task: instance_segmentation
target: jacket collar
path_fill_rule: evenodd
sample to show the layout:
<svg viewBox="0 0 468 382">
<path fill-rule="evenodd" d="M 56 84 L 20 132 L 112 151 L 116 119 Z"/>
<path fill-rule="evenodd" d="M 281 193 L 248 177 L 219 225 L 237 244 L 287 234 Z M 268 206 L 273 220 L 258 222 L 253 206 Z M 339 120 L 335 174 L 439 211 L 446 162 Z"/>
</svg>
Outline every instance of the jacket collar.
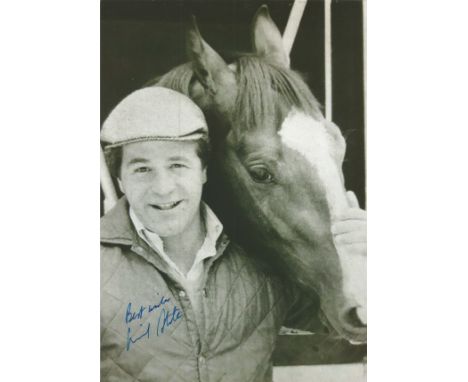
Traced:
<svg viewBox="0 0 468 382">
<path fill-rule="evenodd" d="M 104 243 L 128 245 L 132 245 L 134 240 L 135 234 L 128 212 L 129 208 L 128 202 L 125 196 L 123 196 L 112 209 L 101 218 L 100 225 L 100 230 L 101 242 Z"/>
<path fill-rule="evenodd" d="M 130 246 L 134 249 L 136 253 L 143 257 L 158 268 L 168 274 L 167 265 L 157 256 L 156 257 L 149 254 L 152 251 L 146 242 L 140 238 L 135 229 L 129 215 L 129 203 L 124 195 L 112 209 L 101 218 L 101 243 L 108 244 L 113 244 Z M 223 254 L 230 241 L 224 231 L 218 239 L 216 247 L 217 251 L 216 255 L 208 260 L 207 269 L 211 268 L 211 264 Z M 137 251 L 138 248 L 143 249 L 143 251 Z"/>
<path fill-rule="evenodd" d="M 106 244 L 128 246 L 135 255 L 140 256 L 161 271 L 169 275 L 170 273 L 167 265 L 159 256 L 155 256 L 151 249 L 145 241 L 139 237 L 131 221 L 129 214 L 129 203 L 124 195 L 118 202 L 108 213 L 101 218 L 101 243 Z"/>
</svg>

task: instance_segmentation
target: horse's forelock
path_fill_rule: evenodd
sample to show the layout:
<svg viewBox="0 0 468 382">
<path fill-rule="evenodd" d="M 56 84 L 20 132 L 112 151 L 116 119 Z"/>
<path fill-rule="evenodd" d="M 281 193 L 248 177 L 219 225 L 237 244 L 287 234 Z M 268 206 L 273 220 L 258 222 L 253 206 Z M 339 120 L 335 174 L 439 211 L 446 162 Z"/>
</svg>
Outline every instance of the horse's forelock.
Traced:
<svg viewBox="0 0 468 382">
<path fill-rule="evenodd" d="M 286 117 L 288 111 L 293 107 L 318 119 L 322 117 L 320 105 L 300 76 L 292 70 L 272 65 L 260 57 L 250 56 L 243 56 L 236 61 L 238 80 L 238 95 L 233 110 L 233 118 L 241 131 L 237 131 L 238 134 L 256 128 L 261 128 L 267 120 L 280 111 L 286 110 L 286 114 L 281 117 Z"/>
</svg>

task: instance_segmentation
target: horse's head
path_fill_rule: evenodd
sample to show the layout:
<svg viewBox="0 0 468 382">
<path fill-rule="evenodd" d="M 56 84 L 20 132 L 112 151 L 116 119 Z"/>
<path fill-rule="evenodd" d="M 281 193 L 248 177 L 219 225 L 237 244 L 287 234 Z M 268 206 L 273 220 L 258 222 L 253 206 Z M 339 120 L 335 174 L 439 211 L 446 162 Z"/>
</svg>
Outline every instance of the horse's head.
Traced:
<svg viewBox="0 0 468 382">
<path fill-rule="evenodd" d="M 244 230 L 257 240 L 269 255 L 303 288 L 316 292 L 320 298 L 322 310 L 333 327 L 343 336 L 353 341 L 365 341 L 367 329 L 355 319 L 355 311 L 366 296 L 356 296 L 348 280 L 352 279 L 351 271 L 338 255 L 331 231 L 331 220 L 348 206 L 341 167 L 345 151 L 345 142 L 337 126 L 324 119 L 318 103 L 302 79 L 289 68 L 289 58 L 283 48 L 280 34 L 264 6 L 257 12 L 253 25 L 253 43 L 256 54 L 241 57 L 229 65 L 203 40 L 195 24 L 189 32 L 188 49 L 196 79 L 190 83 L 190 88 L 178 89 L 188 93 L 206 112 L 217 115 L 217 123 L 210 125 L 219 142 L 214 147 L 215 158 L 214 164 L 220 171 L 232 195 L 232 202 L 241 213 Z M 181 78 L 182 71 L 172 78 Z"/>
</svg>

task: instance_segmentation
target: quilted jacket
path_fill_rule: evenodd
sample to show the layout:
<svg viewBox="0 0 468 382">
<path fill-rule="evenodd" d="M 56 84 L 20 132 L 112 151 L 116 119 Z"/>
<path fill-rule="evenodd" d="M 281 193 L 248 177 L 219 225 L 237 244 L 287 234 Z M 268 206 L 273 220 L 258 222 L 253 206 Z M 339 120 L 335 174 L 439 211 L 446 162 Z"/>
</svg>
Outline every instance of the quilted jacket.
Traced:
<svg viewBox="0 0 468 382">
<path fill-rule="evenodd" d="M 112 210 L 101 219 L 101 381 L 159 381 L 164 382 L 187 381 L 222 382 L 235 381 L 272 381 L 272 355 L 277 335 L 291 305 L 290 293 L 284 284 L 261 271 L 239 246 L 232 242 L 223 234 L 217 242 L 217 255 L 206 260 L 205 267 L 202 312 L 204 319 L 197 325 L 189 298 L 179 283 L 169 276 L 167 266 L 135 232 L 129 218 L 127 201 L 123 198 Z"/>
</svg>

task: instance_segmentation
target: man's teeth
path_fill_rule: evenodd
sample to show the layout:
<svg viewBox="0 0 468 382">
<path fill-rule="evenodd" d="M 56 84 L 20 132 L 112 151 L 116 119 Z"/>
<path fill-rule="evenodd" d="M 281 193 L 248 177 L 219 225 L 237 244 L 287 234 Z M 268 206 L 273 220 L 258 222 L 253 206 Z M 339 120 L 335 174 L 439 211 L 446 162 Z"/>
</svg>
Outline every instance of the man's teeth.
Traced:
<svg viewBox="0 0 468 382">
<path fill-rule="evenodd" d="M 179 204 L 181 202 L 179 201 L 175 201 L 177 202 L 173 202 L 164 204 L 154 204 L 153 207 L 154 207 L 161 210 L 167 210 L 173 208 Z"/>
</svg>

